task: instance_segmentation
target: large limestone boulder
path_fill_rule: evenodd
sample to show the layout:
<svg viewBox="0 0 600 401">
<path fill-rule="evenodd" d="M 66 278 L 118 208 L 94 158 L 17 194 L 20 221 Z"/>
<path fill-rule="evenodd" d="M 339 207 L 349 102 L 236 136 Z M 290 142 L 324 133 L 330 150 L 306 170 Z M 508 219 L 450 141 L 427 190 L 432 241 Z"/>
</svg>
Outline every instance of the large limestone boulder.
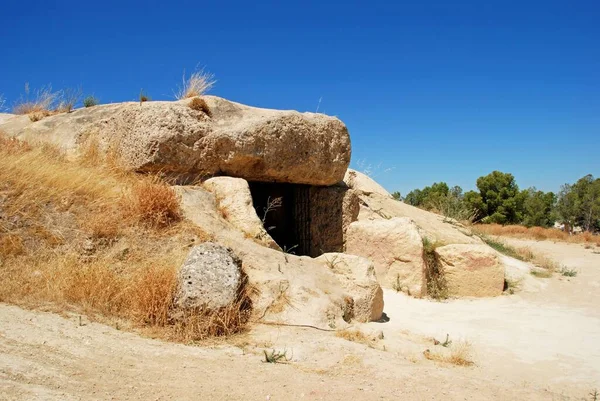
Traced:
<svg viewBox="0 0 600 401">
<path fill-rule="evenodd" d="M 228 306 L 237 300 L 239 291 L 242 285 L 241 261 L 226 247 L 213 243 L 207 242 L 194 247 L 190 252 L 178 275 L 178 293 L 176 299 L 176 305 L 182 309 L 208 308 L 213 310 Z"/>
<path fill-rule="evenodd" d="M 464 244 L 452 244 L 436 248 L 436 252 L 438 256 L 450 296 L 461 297 L 465 296 L 480 297 L 497 296 L 502 294 L 504 285 L 504 268 L 497 253 L 493 249 L 486 245 Z"/>
<path fill-rule="evenodd" d="M 110 151 L 118 156 L 125 167 L 134 170 L 169 174 L 182 181 L 200 176 L 226 175 L 244 178 L 248 180 L 317 185 L 332 185 L 342 180 L 349 164 L 351 148 L 347 128 L 339 119 L 321 114 L 255 108 L 212 96 L 203 96 L 211 113 L 193 109 L 188 106 L 189 100 L 170 102 L 123 103 L 97 106 L 48 117 L 33 123 L 25 116 L 11 118 L 0 124 L 0 129 L 21 139 L 54 143 L 67 150 L 76 151 L 81 145 L 97 143 L 102 151 Z"/>
<path fill-rule="evenodd" d="M 374 263 L 377 277 L 383 287 L 392 288 L 403 291 L 414 296 L 421 296 L 425 278 L 424 274 L 425 268 L 423 257 L 423 245 L 422 238 L 415 223 L 409 217 L 358 221 L 350 224 L 346 233 L 346 253 L 367 258 Z"/>
<path fill-rule="evenodd" d="M 325 267 L 334 273 L 351 299 L 350 307 L 345 318 L 348 320 L 353 319 L 360 322 L 366 322 L 381 320 L 384 306 L 383 293 L 382 289 L 377 280 L 373 263 L 366 259 L 361 257 L 339 253 L 329 253 L 319 256 L 317 260 L 323 263 Z"/>
<path fill-rule="evenodd" d="M 280 250 L 280 248 L 267 232 L 264 228 L 262 221 L 258 217 L 254 208 L 251 194 L 249 186 L 246 180 L 240 178 L 226 177 L 216 177 L 208 180 L 203 183 L 204 187 L 215 195 L 217 202 L 217 206 L 224 218 L 248 236 L 261 242 L 271 248 Z"/>
<path fill-rule="evenodd" d="M 365 174 L 358 171 L 352 169 L 348 169 L 344 176 L 344 181 L 348 187 L 366 195 L 377 194 L 387 198 L 392 198 L 391 194 L 377 182 Z"/>
</svg>

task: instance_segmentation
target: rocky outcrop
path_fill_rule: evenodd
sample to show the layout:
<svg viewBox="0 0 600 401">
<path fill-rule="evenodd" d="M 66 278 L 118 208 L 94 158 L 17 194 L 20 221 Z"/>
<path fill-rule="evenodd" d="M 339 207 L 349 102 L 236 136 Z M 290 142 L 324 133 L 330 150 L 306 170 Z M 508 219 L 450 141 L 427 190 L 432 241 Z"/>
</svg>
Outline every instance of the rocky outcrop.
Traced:
<svg viewBox="0 0 600 401">
<path fill-rule="evenodd" d="M 438 257 L 448 289 L 448 295 L 455 297 L 482 297 L 497 296 L 502 294 L 504 285 L 504 268 L 496 252 L 486 245 L 464 244 L 452 244 L 436 248 Z"/>
<path fill-rule="evenodd" d="M 258 217 L 254 208 L 249 186 L 246 180 L 240 178 L 226 177 L 216 177 L 208 180 L 203 183 L 204 187 L 215 195 L 217 202 L 217 206 L 224 218 L 246 235 L 259 241 L 271 248 L 280 250 L 280 248 L 263 227 L 263 223 Z"/>
<path fill-rule="evenodd" d="M 423 257 L 423 242 L 416 225 L 410 218 L 392 218 L 388 219 L 367 220 L 354 222 L 349 227 L 346 233 L 346 253 L 365 257 L 373 262 L 379 281 L 383 287 L 392 288 L 403 291 L 414 296 L 421 296 L 424 280 L 424 273 L 425 267 Z"/>
<path fill-rule="evenodd" d="M 327 253 L 316 259 L 323 263 L 325 267 L 334 273 L 337 277 L 349 298 L 347 302 L 349 306 L 344 317 L 347 321 L 354 320 L 361 322 L 377 321 L 381 318 L 384 306 L 383 292 L 377 280 L 373 263 L 364 258 L 352 255 L 348 255 L 339 253 Z"/>
<path fill-rule="evenodd" d="M 189 309 L 204 308 L 213 310 L 225 307 L 237 301 L 239 291 L 242 285 L 241 261 L 227 248 L 217 244 L 208 242 L 196 246 L 191 250 L 178 275 L 178 292 L 175 303 L 178 308 L 185 310 Z"/>
<path fill-rule="evenodd" d="M 225 175 L 244 178 L 248 180 L 316 185 L 332 185 L 342 180 L 350 160 L 350 141 L 347 129 L 339 119 L 321 114 L 255 108 L 212 96 L 204 96 L 211 115 L 188 107 L 189 100 L 174 102 L 125 103 L 99 106 L 51 116 L 34 123 L 28 122 L 27 116 L 12 118 L 0 124 L 0 129 L 26 140 L 50 142 L 69 150 L 74 150 L 87 143 L 97 143 L 101 150 L 118 155 L 123 165 L 131 170 L 169 174 L 182 181 L 200 176 Z"/>
<path fill-rule="evenodd" d="M 366 195 L 376 194 L 388 198 L 392 198 L 391 194 L 384 188 L 379 184 L 371 178 L 365 174 L 358 171 L 352 169 L 348 169 L 344 176 L 344 181 L 348 187 Z"/>
</svg>

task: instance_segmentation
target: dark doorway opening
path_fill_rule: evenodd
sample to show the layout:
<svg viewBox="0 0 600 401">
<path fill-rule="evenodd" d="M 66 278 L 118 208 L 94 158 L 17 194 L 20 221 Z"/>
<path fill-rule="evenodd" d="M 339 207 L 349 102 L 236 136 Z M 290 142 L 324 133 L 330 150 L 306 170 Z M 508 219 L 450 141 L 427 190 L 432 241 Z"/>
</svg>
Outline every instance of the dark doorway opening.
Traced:
<svg viewBox="0 0 600 401">
<path fill-rule="evenodd" d="M 254 207 L 266 230 L 277 244 L 286 252 L 298 255 L 311 255 L 310 190 L 310 186 L 304 185 L 256 182 L 249 182 Z"/>
</svg>

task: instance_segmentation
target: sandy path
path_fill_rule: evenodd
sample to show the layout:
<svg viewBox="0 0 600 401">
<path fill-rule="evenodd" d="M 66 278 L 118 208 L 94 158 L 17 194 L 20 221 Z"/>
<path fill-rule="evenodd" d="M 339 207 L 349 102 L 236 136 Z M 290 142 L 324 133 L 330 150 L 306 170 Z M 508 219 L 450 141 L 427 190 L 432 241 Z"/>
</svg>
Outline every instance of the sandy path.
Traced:
<svg viewBox="0 0 600 401">
<path fill-rule="evenodd" d="M 569 281 L 551 278 L 542 291 L 492 299 L 464 300 L 438 303 L 410 298 L 386 291 L 386 313 L 392 318 L 388 323 L 363 325 L 364 330 L 383 330 L 385 337 L 374 349 L 337 338 L 331 334 L 310 330 L 257 326 L 251 335 L 235 340 L 241 346 L 193 347 L 147 339 L 100 324 L 86 322 L 80 327 L 77 315 L 71 318 L 0 304 L 0 400 L 349 400 L 552 400 L 585 399 L 594 387 L 600 388 L 600 358 L 599 354 L 600 318 L 587 294 L 594 290 L 599 277 L 598 255 L 578 249 L 549 244 L 547 252 L 556 252 L 564 264 L 577 263 L 581 275 Z M 476 367 L 462 368 L 437 364 L 422 357 L 423 350 L 432 346 L 427 336 L 445 337 L 446 332 L 455 340 L 466 338 L 474 345 Z M 292 363 L 274 365 L 261 362 L 262 349 L 290 349 L 294 355 Z"/>
<path fill-rule="evenodd" d="M 386 330 L 406 331 L 444 340 L 447 333 L 455 340 L 468 340 L 473 346 L 479 366 L 506 379 L 516 381 L 520 380 L 558 392 L 576 393 L 600 387 L 600 313 L 598 308 L 600 279 L 600 254 L 593 253 L 596 249 L 584 249 L 583 245 L 506 239 L 514 246 L 527 247 L 578 271 L 578 277 L 566 278 L 557 274 L 549 279 L 536 279 L 544 282 L 541 290 L 494 298 L 454 300 L 442 303 L 412 298 L 390 291 L 385 292 L 386 310 L 391 319 Z"/>
</svg>

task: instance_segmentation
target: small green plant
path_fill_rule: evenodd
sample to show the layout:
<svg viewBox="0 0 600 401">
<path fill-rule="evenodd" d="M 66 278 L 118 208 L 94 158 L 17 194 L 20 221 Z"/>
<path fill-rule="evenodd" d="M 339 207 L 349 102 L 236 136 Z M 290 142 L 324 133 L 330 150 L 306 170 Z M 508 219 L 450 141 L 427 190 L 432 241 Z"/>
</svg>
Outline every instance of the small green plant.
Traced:
<svg viewBox="0 0 600 401">
<path fill-rule="evenodd" d="M 569 268 L 563 265 L 559 271 L 562 276 L 569 277 L 573 277 L 577 276 L 578 272 L 576 269 Z"/>
<path fill-rule="evenodd" d="M 271 350 L 271 352 L 264 350 L 264 354 L 265 358 L 264 362 L 267 363 L 283 363 L 288 362 L 292 359 L 287 357 L 287 349 L 282 352 Z"/>
<path fill-rule="evenodd" d="M 426 267 L 425 274 L 427 286 L 427 293 L 431 298 L 439 300 L 446 299 L 448 298 L 448 289 L 446 280 L 444 275 L 444 271 L 438 256 L 434 249 L 442 245 L 438 242 L 434 243 L 425 237 L 423 239 L 423 257 Z"/>
<path fill-rule="evenodd" d="M 497 251 L 501 253 L 519 260 L 527 261 L 525 257 L 524 257 L 514 248 L 500 241 L 496 240 L 484 235 L 479 236 L 484 242 Z"/>
<path fill-rule="evenodd" d="M 87 108 L 95 106 L 99 104 L 99 101 L 95 96 L 91 95 L 84 98 L 83 103 L 84 107 Z"/>
<path fill-rule="evenodd" d="M 597 389 L 594 389 L 593 391 L 589 393 L 590 399 L 592 401 L 598 401 L 600 398 L 600 394 Z"/>
<path fill-rule="evenodd" d="M 552 277 L 552 272 L 548 270 L 542 269 L 532 269 L 530 273 L 534 276 L 540 278 L 548 278 Z"/>
</svg>

